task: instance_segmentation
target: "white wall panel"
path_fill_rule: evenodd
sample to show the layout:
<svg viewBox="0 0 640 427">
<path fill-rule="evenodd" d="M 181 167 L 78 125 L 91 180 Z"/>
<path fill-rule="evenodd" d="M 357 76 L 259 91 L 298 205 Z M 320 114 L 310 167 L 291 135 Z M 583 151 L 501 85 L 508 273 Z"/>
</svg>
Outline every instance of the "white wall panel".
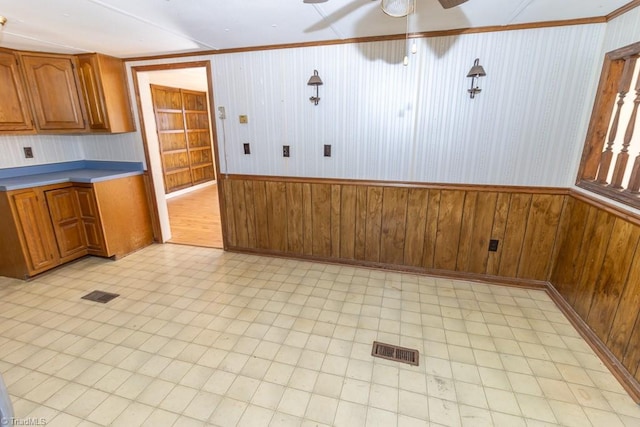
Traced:
<svg viewBox="0 0 640 427">
<path fill-rule="evenodd" d="M 118 161 L 145 162 L 144 153 L 141 137 L 138 130 L 137 132 L 109 135 L 104 135 L 94 134 L 81 137 L 82 147 L 83 147 L 85 159 L 89 160 Z"/>
<path fill-rule="evenodd" d="M 404 41 L 393 41 L 227 54 L 212 56 L 215 104 L 226 106 L 228 117 L 224 124 L 218 120 L 219 142 L 226 142 L 226 163 L 222 160 L 222 170 L 231 173 L 461 183 L 547 186 L 570 186 L 574 180 L 601 61 L 600 50 L 605 30 L 605 24 L 588 25 L 476 34 L 418 40 L 419 53 L 411 56 L 409 67 L 400 65 L 406 48 Z M 465 76 L 477 56 L 488 73 L 483 82 L 484 91 L 471 101 L 466 91 L 469 81 Z M 320 89 L 321 104 L 314 106 L 308 99 L 313 90 L 305 84 L 315 68 L 325 83 Z M 333 144 L 333 158 L 322 158 L 322 144 Z M 291 144 L 291 159 L 282 159 L 281 145 Z M 252 155 L 241 154 L 244 141 L 252 143 Z M 241 113 L 249 116 L 249 124 L 239 124 L 237 118 Z"/>
<path fill-rule="evenodd" d="M 607 23 L 607 27 L 603 47 L 603 54 L 612 50 L 640 41 L 640 7 L 636 7 L 630 11 L 618 17 Z"/>
<path fill-rule="evenodd" d="M 0 136 L 0 168 L 8 168 L 53 163 L 80 160 L 84 159 L 84 154 L 83 147 L 80 136 L 56 135 L 11 135 L 9 136 Z M 23 147 L 32 147 L 34 155 L 33 159 L 25 159 L 24 154 Z"/>
</svg>

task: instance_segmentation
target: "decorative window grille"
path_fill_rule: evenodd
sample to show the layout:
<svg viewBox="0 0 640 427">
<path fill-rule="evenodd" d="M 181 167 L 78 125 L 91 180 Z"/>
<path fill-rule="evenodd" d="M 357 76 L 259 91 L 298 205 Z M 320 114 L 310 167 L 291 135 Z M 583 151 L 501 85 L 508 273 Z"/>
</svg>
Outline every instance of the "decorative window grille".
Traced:
<svg viewBox="0 0 640 427">
<path fill-rule="evenodd" d="M 577 185 L 581 187 L 635 207 L 640 208 L 640 120 L 637 119 L 640 101 L 640 42 L 611 52 L 606 55 L 583 154 Z"/>
</svg>

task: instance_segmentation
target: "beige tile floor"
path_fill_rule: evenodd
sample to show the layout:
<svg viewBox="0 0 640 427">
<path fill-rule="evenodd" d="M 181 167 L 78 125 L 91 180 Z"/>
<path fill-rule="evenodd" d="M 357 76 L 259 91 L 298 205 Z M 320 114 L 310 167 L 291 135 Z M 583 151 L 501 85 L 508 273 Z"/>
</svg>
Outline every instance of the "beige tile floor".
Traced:
<svg viewBox="0 0 640 427">
<path fill-rule="evenodd" d="M 49 426 L 101 425 L 128 426 L 268 426 L 428 426 L 640 426 L 640 411 L 544 292 L 344 266 L 226 253 L 219 250 L 173 245 L 155 245 L 116 262 L 89 257 L 26 283 L 0 277 L 0 368 L 11 394 L 18 419 L 47 421 Z M 373 340 L 420 349 L 420 365 L 416 367 L 370 357 Z M 105 305 L 79 299 L 82 295 L 97 289 L 122 295 Z"/>
</svg>

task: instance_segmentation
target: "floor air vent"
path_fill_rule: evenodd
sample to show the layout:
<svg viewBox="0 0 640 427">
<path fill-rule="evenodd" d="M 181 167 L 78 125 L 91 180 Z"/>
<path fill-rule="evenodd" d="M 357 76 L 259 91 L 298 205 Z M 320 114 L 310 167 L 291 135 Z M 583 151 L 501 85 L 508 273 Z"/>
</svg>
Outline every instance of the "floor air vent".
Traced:
<svg viewBox="0 0 640 427">
<path fill-rule="evenodd" d="M 80 298 L 84 299 L 101 303 L 106 303 L 119 296 L 119 294 L 110 293 L 102 291 L 94 291 Z"/>
<path fill-rule="evenodd" d="M 419 364 L 419 354 L 418 350 L 410 349 L 373 341 L 372 356 L 400 362 L 418 366 Z"/>
</svg>

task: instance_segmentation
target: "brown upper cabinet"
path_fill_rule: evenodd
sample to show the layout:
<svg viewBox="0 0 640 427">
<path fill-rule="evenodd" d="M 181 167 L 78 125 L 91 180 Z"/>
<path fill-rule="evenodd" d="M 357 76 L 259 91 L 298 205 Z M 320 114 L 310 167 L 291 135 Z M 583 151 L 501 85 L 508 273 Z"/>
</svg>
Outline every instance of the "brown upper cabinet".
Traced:
<svg viewBox="0 0 640 427">
<path fill-rule="evenodd" d="M 0 132 L 7 131 L 18 133 L 33 133 L 35 130 L 30 110 L 30 107 L 19 69 L 17 57 L 12 52 L 0 51 L 0 88 L 2 88 L 2 99 L 0 102 Z"/>
<path fill-rule="evenodd" d="M 0 133 L 12 133 L 73 134 L 89 132 L 104 133 L 119 133 L 135 131 L 135 127 L 123 62 L 121 59 L 96 53 L 77 55 L 70 55 L 17 51 L 0 48 L 0 87 L 2 91 L 0 98 Z"/>
<path fill-rule="evenodd" d="M 56 133 L 68 133 L 81 132 L 85 130 L 85 112 L 81 97 L 78 77 L 75 71 L 76 58 L 70 55 L 61 55 L 22 52 L 18 53 L 20 59 L 32 105 L 36 127 L 38 131 Z"/>
<path fill-rule="evenodd" d="M 79 64 L 79 75 L 82 87 L 89 123 L 89 130 L 97 132 L 104 132 L 119 133 L 136 131 L 128 93 L 128 86 L 125 77 L 124 66 L 122 60 L 101 54 L 94 54 L 85 54 L 77 56 Z"/>
</svg>

